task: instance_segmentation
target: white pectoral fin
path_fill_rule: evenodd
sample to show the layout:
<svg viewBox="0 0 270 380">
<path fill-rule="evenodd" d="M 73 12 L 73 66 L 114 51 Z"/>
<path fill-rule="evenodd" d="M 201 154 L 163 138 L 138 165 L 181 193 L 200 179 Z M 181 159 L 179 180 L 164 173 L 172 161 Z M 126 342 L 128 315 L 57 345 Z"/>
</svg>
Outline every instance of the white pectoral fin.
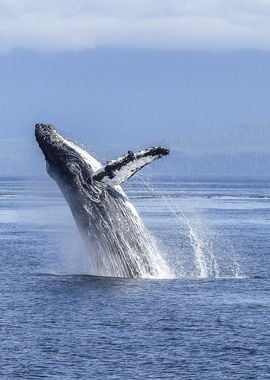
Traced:
<svg viewBox="0 0 270 380">
<path fill-rule="evenodd" d="M 92 180 L 99 181 L 107 184 L 113 186 L 119 185 L 125 181 L 130 178 L 139 170 L 148 164 L 161 157 L 169 154 L 169 150 L 167 148 L 159 147 L 155 147 L 146 149 L 136 153 L 129 151 L 128 154 L 116 160 L 111 161 L 106 165 L 101 168 L 92 174 Z"/>
</svg>

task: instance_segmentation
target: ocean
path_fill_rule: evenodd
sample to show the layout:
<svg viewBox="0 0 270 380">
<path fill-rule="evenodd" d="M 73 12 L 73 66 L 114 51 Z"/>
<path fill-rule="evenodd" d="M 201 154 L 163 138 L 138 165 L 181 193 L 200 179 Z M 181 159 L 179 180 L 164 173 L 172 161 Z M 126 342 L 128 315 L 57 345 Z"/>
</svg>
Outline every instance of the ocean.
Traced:
<svg viewBox="0 0 270 380">
<path fill-rule="evenodd" d="M 270 249 L 269 245 L 270 221 L 270 179 L 239 178 L 172 178 L 163 176 L 144 179 L 137 176 L 125 186 L 125 190 L 155 239 L 173 274 L 172 278 L 156 279 L 132 279 L 97 277 L 91 272 L 88 255 L 83 246 L 70 212 L 59 190 L 52 181 L 21 178 L 0 178 L 0 298 L 1 302 L 0 325 L 1 336 L 0 379 L 246 379 L 270 379 Z"/>
</svg>

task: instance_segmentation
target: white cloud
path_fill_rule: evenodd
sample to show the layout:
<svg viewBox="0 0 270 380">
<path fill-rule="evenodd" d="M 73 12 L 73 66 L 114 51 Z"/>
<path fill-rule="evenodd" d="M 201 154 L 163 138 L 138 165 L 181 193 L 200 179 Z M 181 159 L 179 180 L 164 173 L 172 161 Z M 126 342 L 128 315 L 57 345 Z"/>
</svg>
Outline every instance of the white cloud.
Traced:
<svg viewBox="0 0 270 380">
<path fill-rule="evenodd" d="M 0 51 L 3 52 L 22 47 L 41 50 L 78 50 L 86 48 L 105 47 L 130 47 L 168 49 L 237 49 L 250 48 L 270 50 L 270 0 L 115 0 L 0 0 Z"/>
</svg>

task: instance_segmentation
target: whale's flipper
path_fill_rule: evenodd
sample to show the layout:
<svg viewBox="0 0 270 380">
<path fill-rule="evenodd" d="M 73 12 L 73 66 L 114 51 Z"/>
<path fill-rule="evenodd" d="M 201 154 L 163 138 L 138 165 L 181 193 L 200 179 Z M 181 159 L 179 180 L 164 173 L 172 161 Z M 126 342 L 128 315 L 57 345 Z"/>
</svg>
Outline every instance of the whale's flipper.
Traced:
<svg viewBox="0 0 270 380">
<path fill-rule="evenodd" d="M 169 149 L 161 147 L 154 147 L 147 149 L 134 153 L 129 150 L 128 154 L 116 160 L 109 161 L 106 165 L 102 167 L 98 170 L 94 172 L 92 176 L 92 180 L 99 181 L 107 184 L 113 186 L 119 185 L 125 181 L 130 178 L 139 170 L 148 164 L 161 157 L 169 154 Z"/>
</svg>

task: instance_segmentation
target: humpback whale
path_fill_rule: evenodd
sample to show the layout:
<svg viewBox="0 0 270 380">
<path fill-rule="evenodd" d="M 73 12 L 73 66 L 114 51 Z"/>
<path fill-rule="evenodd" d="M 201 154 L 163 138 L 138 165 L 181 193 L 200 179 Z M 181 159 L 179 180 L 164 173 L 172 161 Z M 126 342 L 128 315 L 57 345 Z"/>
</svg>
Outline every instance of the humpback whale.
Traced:
<svg viewBox="0 0 270 380">
<path fill-rule="evenodd" d="M 81 235 L 87 247 L 91 252 L 93 266 L 92 270 L 94 275 L 105 275 L 119 277 L 170 277 L 170 271 L 166 262 L 158 250 L 152 237 L 143 224 L 136 210 L 121 187 L 122 183 L 130 178 L 139 170 L 153 161 L 169 154 L 169 149 L 162 147 L 153 147 L 135 153 L 131 151 L 119 159 L 108 161 L 104 166 L 83 147 L 61 136 L 52 124 L 36 124 L 35 129 L 36 140 L 45 157 L 47 172 L 55 180 L 68 204 Z"/>
</svg>

